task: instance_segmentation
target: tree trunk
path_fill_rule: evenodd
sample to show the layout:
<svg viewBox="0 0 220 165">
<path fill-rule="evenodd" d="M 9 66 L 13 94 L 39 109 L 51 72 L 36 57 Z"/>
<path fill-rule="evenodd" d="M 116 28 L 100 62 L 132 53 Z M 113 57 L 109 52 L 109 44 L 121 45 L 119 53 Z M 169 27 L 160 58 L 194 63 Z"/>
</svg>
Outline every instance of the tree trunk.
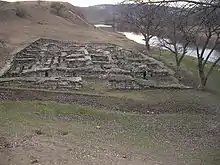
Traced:
<svg viewBox="0 0 220 165">
<path fill-rule="evenodd" d="M 180 69 L 181 60 L 178 59 L 178 54 L 175 54 L 176 66 L 176 73 L 178 73 Z"/>
<path fill-rule="evenodd" d="M 180 69 L 180 64 L 182 63 L 178 62 L 177 61 L 176 68 L 176 73 L 179 73 Z"/>
<path fill-rule="evenodd" d="M 146 35 L 142 33 L 142 34 L 144 37 L 145 45 L 148 51 L 150 50 L 149 39 Z"/>
<path fill-rule="evenodd" d="M 201 75 L 200 73 L 200 82 L 199 89 L 205 89 L 207 81 L 206 77 L 205 76 L 203 72 Z"/>
<path fill-rule="evenodd" d="M 204 89 L 206 85 L 207 81 L 207 77 L 205 75 L 204 66 L 203 68 L 202 63 L 200 60 L 199 65 L 199 70 L 200 82 L 199 89 Z"/>
<path fill-rule="evenodd" d="M 148 51 L 150 50 L 149 40 L 146 40 L 145 38 L 145 45 Z"/>
</svg>

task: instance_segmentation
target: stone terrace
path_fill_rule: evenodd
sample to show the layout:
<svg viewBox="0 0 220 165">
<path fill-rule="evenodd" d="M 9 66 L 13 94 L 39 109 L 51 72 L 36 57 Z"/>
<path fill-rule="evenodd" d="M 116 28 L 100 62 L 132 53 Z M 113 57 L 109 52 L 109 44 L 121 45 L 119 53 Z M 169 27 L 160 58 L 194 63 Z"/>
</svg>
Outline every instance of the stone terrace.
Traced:
<svg viewBox="0 0 220 165">
<path fill-rule="evenodd" d="M 94 43 L 77 43 L 60 41 L 48 39 L 38 39 L 14 54 L 13 57 L 3 70 L 1 71 L 0 86 L 9 87 L 34 88 L 39 89 L 48 89 L 69 91 L 84 88 L 84 81 L 88 81 L 103 80 L 109 89 L 136 89 L 159 88 L 184 88 L 173 75 L 175 73 L 162 63 L 146 55 L 133 51 L 123 49 L 117 45 Z M 143 73 L 145 70 L 147 74 L 146 79 L 143 79 Z"/>
</svg>

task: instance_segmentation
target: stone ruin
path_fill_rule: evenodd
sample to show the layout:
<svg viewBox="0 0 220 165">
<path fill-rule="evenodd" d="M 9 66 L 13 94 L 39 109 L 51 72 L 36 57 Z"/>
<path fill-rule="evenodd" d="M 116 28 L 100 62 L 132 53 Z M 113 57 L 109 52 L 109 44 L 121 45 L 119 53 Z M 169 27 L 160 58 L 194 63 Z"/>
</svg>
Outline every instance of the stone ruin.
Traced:
<svg viewBox="0 0 220 165">
<path fill-rule="evenodd" d="M 14 53 L 12 59 L 10 59 L 5 67 L 1 71 L 0 86 L 7 87 L 25 88 L 46 89 L 70 91 L 83 88 L 83 81 L 87 81 L 99 79 L 107 82 L 107 87 L 111 89 L 136 89 L 159 88 L 182 88 L 183 86 L 179 84 L 178 80 L 174 78 L 173 72 L 162 63 L 152 58 L 141 53 L 123 49 L 116 45 L 111 44 L 89 43 L 77 43 L 46 39 L 39 39 L 32 42 Z M 143 79 L 143 74 L 146 70 L 146 79 Z"/>
</svg>

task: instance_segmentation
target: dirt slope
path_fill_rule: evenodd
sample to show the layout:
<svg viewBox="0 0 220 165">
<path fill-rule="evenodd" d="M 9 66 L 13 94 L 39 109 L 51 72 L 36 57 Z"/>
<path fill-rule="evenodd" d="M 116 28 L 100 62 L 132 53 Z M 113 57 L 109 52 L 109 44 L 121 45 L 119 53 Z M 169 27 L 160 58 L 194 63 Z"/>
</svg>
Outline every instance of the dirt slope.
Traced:
<svg viewBox="0 0 220 165">
<path fill-rule="evenodd" d="M 119 34 L 114 33 L 106 32 L 100 29 L 96 28 L 89 24 L 87 22 L 84 17 L 79 8 L 67 3 L 62 3 L 63 7 L 61 16 L 59 16 L 55 13 L 51 11 L 51 2 L 42 2 L 39 6 L 37 2 L 17 2 L 11 3 L 5 2 L 1 2 L 0 7 L 0 41 L 5 42 L 0 44 L 0 60 L 1 58 L 0 66 L 2 67 L 10 52 L 18 46 L 23 44 L 29 40 L 38 37 L 47 37 L 55 39 L 70 40 L 80 42 L 112 42 L 123 46 L 130 47 L 135 45 L 133 42 L 129 41 L 123 36 Z M 19 10 L 24 11 L 25 16 L 18 16 L 17 11 Z"/>
</svg>

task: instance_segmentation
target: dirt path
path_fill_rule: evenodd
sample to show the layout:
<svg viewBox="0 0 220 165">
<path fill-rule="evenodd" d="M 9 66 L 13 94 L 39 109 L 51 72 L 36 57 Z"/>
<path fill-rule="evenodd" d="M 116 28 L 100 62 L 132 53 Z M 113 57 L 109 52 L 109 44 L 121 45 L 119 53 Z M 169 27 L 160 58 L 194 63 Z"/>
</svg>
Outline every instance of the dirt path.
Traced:
<svg viewBox="0 0 220 165">
<path fill-rule="evenodd" d="M 194 103 L 186 103 L 178 101 L 173 101 L 171 100 L 164 103 L 155 104 L 151 105 L 148 104 L 143 101 L 108 96 L 95 95 L 83 94 L 70 93 L 58 92 L 45 91 L 25 89 L 8 89 L 0 88 L 0 100 L 32 100 L 49 101 L 53 101 L 61 103 L 75 103 L 81 105 L 90 106 L 96 108 L 104 109 L 109 110 L 116 110 L 126 112 L 137 112 L 146 114 L 173 113 L 179 112 L 190 113 L 215 113 L 210 110 L 215 107 L 207 106 L 202 105 Z"/>
</svg>

